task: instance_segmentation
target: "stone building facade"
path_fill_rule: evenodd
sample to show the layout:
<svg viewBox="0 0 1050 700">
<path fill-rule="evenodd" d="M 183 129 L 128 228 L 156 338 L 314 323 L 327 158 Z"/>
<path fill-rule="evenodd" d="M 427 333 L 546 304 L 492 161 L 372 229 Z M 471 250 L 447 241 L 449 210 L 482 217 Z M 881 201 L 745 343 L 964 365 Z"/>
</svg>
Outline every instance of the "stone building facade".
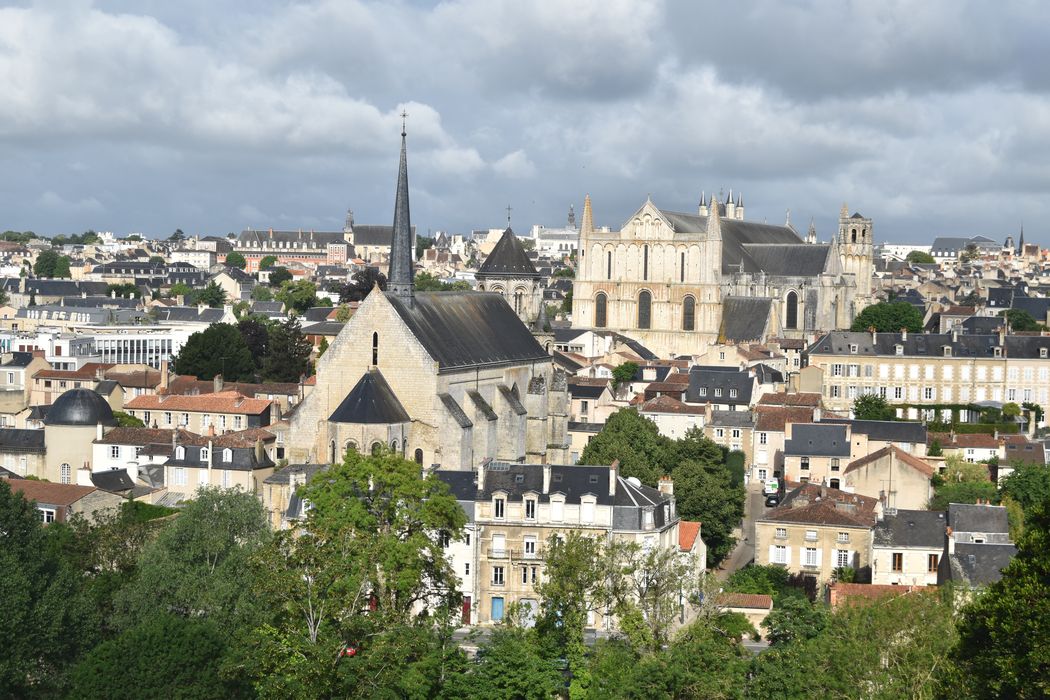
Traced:
<svg viewBox="0 0 1050 700">
<path fill-rule="evenodd" d="M 631 335 L 659 354 L 698 354 L 703 347 L 714 342 L 763 341 L 774 334 L 796 339 L 816 332 L 849 326 L 857 313 L 872 302 L 873 245 L 871 219 L 841 209 L 838 232 L 829 244 L 818 244 L 812 226 L 805 242 L 788 222 L 782 226 L 745 221 L 742 199 L 702 202 L 697 215 L 660 210 L 650 199 L 616 231 L 594 228 L 589 196 L 585 202 L 580 238 L 580 260 L 574 287 L 573 324 L 581 328 L 609 328 Z"/>
</svg>

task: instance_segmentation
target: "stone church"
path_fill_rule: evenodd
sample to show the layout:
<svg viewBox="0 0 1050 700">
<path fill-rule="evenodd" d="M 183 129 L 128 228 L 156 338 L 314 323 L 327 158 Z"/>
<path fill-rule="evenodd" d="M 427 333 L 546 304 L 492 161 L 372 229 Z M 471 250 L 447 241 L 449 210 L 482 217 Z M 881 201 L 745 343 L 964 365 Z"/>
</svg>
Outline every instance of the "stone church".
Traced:
<svg viewBox="0 0 1050 700">
<path fill-rule="evenodd" d="M 405 134 L 403 130 L 387 288 L 386 293 L 374 288 L 318 361 L 316 387 L 290 416 L 288 457 L 291 463 L 322 463 L 338 461 L 349 447 L 368 453 L 383 445 L 422 465 L 470 471 L 486 460 L 566 463 L 568 456 L 567 426 L 569 403 L 566 375 L 554 367 L 552 359 L 500 293 L 474 291 L 418 293 L 413 289 L 413 267 Z"/>
<path fill-rule="evenodd" d="M 762 341 L 771 336 L 802 337 L 851 325 L 856 314 L 873 301 L 872 283 L 873 265 L 872 219 L 850 214 L 843 204 L 836 237 L 828 244 L 817 243 L 813 225 L 804 241 L 789 223 L 782 226 L 746 221 L 742 197 L 721 202 L 713 196 L 694 215 L 661 210 L 650 199 L 616 231 L 594 228 L 590 199 L 586 198 L 580 235 L 580 258 L 573 291 L 573 326 L 581 328 L 606 328 L 630 335 L 660 355 L 689 355 L 712 343 Z"/>
</svg>

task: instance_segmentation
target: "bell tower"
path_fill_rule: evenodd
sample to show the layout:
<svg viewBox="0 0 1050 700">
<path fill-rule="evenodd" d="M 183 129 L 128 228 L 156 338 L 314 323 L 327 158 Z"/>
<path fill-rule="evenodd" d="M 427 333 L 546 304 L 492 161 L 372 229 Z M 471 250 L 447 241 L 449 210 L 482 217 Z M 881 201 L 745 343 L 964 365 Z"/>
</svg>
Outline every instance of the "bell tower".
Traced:
<svg viewBox="0 0 1050 700">
<path fill-rule="evenodd" d="M 838 238 L 838 249 L 843 273 L 855 275 L 856 285 L 857 305 L 861 308 L 871 303 L 873 266 L 873 220 L 858 213 L 850 215 L 844 202 L 840 211 Z"/>
</svg>

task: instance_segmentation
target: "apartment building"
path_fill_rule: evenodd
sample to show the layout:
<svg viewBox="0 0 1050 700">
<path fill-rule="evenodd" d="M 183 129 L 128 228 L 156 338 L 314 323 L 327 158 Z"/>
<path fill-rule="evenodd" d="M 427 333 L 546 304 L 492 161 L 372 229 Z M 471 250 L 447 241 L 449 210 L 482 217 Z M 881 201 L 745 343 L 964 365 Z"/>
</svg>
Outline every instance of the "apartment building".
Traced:
<svg viewBox="0 0 1050 700">
<path fill-rule="evenodd" d="M 215 434 L 267 426 L 271 421 L 272 400 L 249 398 L 235 391 L 224 391 L 216 393 L 200 395 L 144 395 L 136 397 L 125 404 L 125 412 L 143 421 L 147 427 L 170 428 L 178 427 L 200 435 Z"/>
<path fill-rule="evenodd" d="M 941 554 L 944 548 L 946 520 L 944 511 L 911 510 L 887 508 L 872 531 L 872 568 L 871 583 L 882 585 L 936 585 Z"/>
<path fill-rule="evenodd" d="M 824 335 L 807 350 L 805 363 L 822 371 L 824 407 L 834 411 L 849 411 L 855 398 L 866 393 L 877 394 L 898 407 L 898 416 L 914 420 L 922 415 L 950 420 L 952 411 L 943 404 L 972 404 L 986 401 L 1047 404 L 1050 399 L 1050 336 L 998 334 L 964 335 L 954 331 L 948 334 L 866 333 L 836 331 Z M 962 414 L 959 419 L 968 420 L 971 416 Z"/>
<path fill-rule="evenodd" d="M 787 494 L 781 506 L 767 512 L 755 522 L 755 564 L 783 566 L 792 573 L 812 577 L 818 585 L 828 583 L 837 567 L 851 567 L 860 572 L 860 578 L 866 578 L 871 567 L 871 533 L 883 508 L 877 499 L 812 484 L 804 484 Z"/>
</svg>

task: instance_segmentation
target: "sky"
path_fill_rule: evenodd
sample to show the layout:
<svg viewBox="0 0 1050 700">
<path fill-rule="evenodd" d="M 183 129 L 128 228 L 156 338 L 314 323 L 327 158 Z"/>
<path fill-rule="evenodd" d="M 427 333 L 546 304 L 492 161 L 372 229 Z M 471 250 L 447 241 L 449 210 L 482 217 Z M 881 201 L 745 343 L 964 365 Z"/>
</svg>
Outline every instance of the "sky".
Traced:
<svg viewBox="0 0 1050 700">
<path fill-rule="evenodd" d="M 936 235 L 1015 237 L 1023 224 L 1027 242 L 1050 243 L 1050 6 L 1042 2 L 767 0 L 728 2 L 605 0 L 407 2 L 227 0 L 50 0 L 0 5 L 0 228 L 54 235 L 92 229 L 164 237 L 179 227 L 188 234 L 219 235 L 249 227 L 339 230 L 349 208 L 360 225 L 392 222 L 402 110 L 406 110 L 412 221 L 420 232 L 504 227 L 510 205 L 512 226 L 522 234 L 534 224 L 563 226 L 570 204 L 580 214 L 585 194 L 591 194 L 595 223 L 618 228 L 648 197 L 667 210 L 694 212 L 702 191 L 743 194 L 747 219 L 792 224 L 803 233 L 812 219 L 822 240 L 833 234 L 841 204 L 874 219 L 875 241 L 929 244 Z"/>
</svg>

